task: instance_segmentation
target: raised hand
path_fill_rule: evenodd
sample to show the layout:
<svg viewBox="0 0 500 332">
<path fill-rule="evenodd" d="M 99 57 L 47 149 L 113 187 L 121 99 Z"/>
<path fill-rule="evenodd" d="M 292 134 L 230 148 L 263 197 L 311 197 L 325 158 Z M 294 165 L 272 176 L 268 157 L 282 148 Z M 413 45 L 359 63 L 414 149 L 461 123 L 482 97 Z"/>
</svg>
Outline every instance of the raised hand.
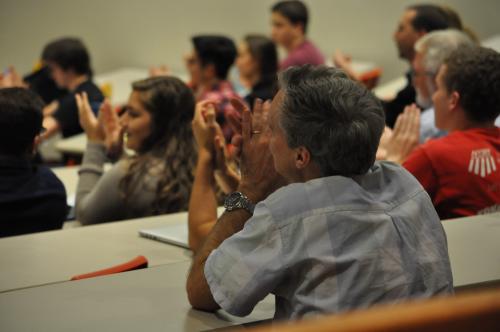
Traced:
<svg viewBox="0 0 500 332">
<path fill-rule="evenodd" d="M 194 117 L 192 121 L 192 130 L 199 149 L 204 149 L 213 156 L 214 154 L 214 140 L 217 135 L 222 135 L 220 127 L 215 120 L 216 114 L 215 110 L 216 102 L 209 100 L 208 100 L 197 103 Z"/>
<path fill-rule="evenodd" d="M 165 65 L 161 65 L 157 67 L 153 66 L 152 65 L 149 69 L 149 76 L 152 77 L 170 76 L 171 75 L 171 71 L 169 67 Z"/>
<path fill-rule="evenodd" d="M 386 159 L 397 163 L 403 163 L 410 154 L 419 144 L 420 126 L 420 109 L 414 104 L 405 107 L 404 112 L 398 116 L 391 136 L 386 145 L 386 152 L 387 154 Z"/>
<path fill-rule="evenodd" d="M 19 75 L 14 66 L 9 66 L 8 70 L 4 73 L 0 73 L 0 88 L 22 87 L 27 87 L 26 83 L 22 79 L 21 75 Z"/>
<path fill-rule="evenodd" d="M 105 100 L 100 109 L 99 112 L 98 120 L 104 130 L 105 138 L 104 143 L 109 155 L 116 157 L 120 155 L 123 149 L 123 128 L 120 124 L 119 120 L 118 115 L 113 109 L 111 105 L 108 100 Z"/>
<path fill-rule="evenodd" d="M 239 190 L 246 194 L 254 203 L 262 200 L 284 183 L 282 178 L 276 171 L 274 167 L 274 161 L 269 149 L 270 133 L 268 127 L 268 115 L 271 103 L 268 101 L 264 103 L 260 100 L 257 100 L 254 106 L 253 113 L 246 107 L 241 110 L 242 120 L 241 125 L 242 129 L 241 134 L 241 146 L 239 147 L 241 154 L 240 162 L 241 178 Z"/>
<path fill-rule="evenodd" d="M 87 139 L 92 142 L 104 143 L 105 137 L 105 133 L 103 127 L 99 122 L 93 112 L 89 103 L 87 94 L 84 92 L 81 94 L 76 94 L 75 97 L 78 109 L 79 114 L 79 118 L 80 124 L 84 130 L 87 136 Z M 104 103 L 100 106 L 103 107 Z"/>
</svg>

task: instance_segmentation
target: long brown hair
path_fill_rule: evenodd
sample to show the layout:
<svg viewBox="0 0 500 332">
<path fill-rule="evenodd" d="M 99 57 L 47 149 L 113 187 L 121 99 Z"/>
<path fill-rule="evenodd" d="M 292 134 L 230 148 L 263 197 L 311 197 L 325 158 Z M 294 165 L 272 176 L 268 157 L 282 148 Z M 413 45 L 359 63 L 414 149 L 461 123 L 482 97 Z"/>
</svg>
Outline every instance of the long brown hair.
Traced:
<svg viewBox="0 0 500 332">
<path fill-rule="evenodd" d="M 193 172 L 197 155 L 190 122 L 194 115 L 195 101 L 192 91 L 180 80 L 174 77 L 154 77 L 132 83 L 133 90 L 140 93 L 141 102 L 144 107 L 151 115 L 151 133 L 142 143 L 135 156 L 131 157 L 127 172 L 119 184 L 126 202 L 134 191 L 138 188 L 145 176 L 157 165 L 161 165 L 161 173 L 156 188 L 156 194 L 152 206 L 153 214 L 159 214 L 187 210 L 190 192 L 194 178 Z"/>
</svg>

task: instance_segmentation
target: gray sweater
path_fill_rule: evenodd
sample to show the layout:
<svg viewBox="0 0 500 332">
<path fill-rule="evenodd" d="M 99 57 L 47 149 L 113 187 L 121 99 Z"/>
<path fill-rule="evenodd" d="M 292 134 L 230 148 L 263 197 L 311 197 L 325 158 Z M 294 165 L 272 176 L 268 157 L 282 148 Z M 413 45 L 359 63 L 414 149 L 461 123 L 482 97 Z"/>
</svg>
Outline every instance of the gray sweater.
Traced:
<svg viewBox="0 0 500 332">
<path fill-rule="evenodd" d="M 118 162 L 109 170 L 104 173 L 104 164 L 107 160 L 105 148 L 103 145 L 95 143 L 88 143 L 79 172 L 79 178 L 76 196 L 76 218 L 84 225 L 150 216 L 153 214 L 152 207 L 152 203 L 155 197 L 155 192 L 159 177 L 154 174 L 159 174 L 158 167 L 153 167 L 148 174 L 140 174 L 141 178 L 140 183 L 131 194 L 126 204 L 123 195 L 120 190 L 119 185 L 121 180 L 125 175 L 130 161 L 126 158 L 122 159 Z"/>
</svg>

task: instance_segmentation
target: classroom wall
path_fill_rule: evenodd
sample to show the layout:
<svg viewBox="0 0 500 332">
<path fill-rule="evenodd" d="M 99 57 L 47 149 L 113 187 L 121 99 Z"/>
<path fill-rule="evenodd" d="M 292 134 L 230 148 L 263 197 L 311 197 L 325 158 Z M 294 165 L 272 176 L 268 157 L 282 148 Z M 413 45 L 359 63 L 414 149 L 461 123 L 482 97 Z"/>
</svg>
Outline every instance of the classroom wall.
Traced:
<svg viewBox="0 0 500 332">
<path fill-rule="evenodd" d="M 89 0 L 85 1 L 67 0 L 0 0 L 0 63 L 1 69 L 12 63 L 22 72 L 29 71 L 45 44 L 52 39 L 67 35 L 81 36 L 91 51 L 95 72 L 100 73 L 125 66 L 146 67 L 152 64 L 169 64 L 175 71 L 183 68 L 181 56 L 191 48 L 190 36 L 200 33 L 224 33 L 238 40 L 247 33 L 269 33 L 269 8 L 275 2 L 268 0 L 184 0 L 180 1 L 166 0 Z M 349 53 L 356 59 L 373 61 L 382 66 L 384 70 L 383 81 L 399 76 L 407 68 L 407 64 L 398 58 L 392 35 L 403 9 L 417 1 L 389 0 L 305 0 L 309 7 L 311 16 L 309 35 L 329 58 L 337 47 Z M 465 22 L 475 30 L 481 39 L 500 33 L 500 0 L 443 0 L 434 2 L 449 5 L 458 10 Z"/>
</svg>

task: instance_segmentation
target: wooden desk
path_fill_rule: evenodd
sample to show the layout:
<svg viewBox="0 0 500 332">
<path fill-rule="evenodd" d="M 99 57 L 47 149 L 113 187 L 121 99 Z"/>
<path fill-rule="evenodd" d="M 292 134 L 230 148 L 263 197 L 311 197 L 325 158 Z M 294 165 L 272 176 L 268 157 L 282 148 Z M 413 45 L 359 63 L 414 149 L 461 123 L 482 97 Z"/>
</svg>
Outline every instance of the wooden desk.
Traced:
<svg viewBox="0 0 500 332">
<path fill-rule="evenodd" d="M 148 258 L 151 266 L 191 260 L 191 252 L 182 248 L 143 238 L 138 235 L 138 229 L 187 222 L 187 213 L 180 213 L 63 230 L 38 233 L 0 239 L 0 265 L 2 269 L 0 276 L 0 292 L 50 283 L 65 281 L 74 275 L 101 269 L 121 263 L 142 254 Z M 448 240 L 449 253 L 456 287 L 469 287 L 492 281 L 500 282 L 500 213 L 443 221 Z"/>
<path fill-rule="evenodd" d="M 484 215 L 443 221 L 443 225 L 448 239 L 448 247 L 455 287 L 461 287 L 490 282 L 495 281 L 500 285 L 500 213 Z"/>
<path fill-rule="evenodd" d="M 237 318 L 222 311 L 215 314 L 192 310 L 188 302 L 185 288 L 186 276 L 191 262 L 186 261 L 178 263 L 113 275 L 77 281 L 73 281 L 3 293 L 0 293 L 0 331 L 121 331 L 202 331 L 271 318 L 274 314 L 274 299 L 270 295 L 260 303 L 251 315 L 245 318 Z"/>
<path fill-rule="evenodd" d="M 78 175 L 79 166 L 70 166 L 68 167 L 56 167 L 51 169 L 55 174 L 61 181 L 65 187 L 67 196 L 74 196 L 77 187 L 78 181 L 79 176 Z"/>
<path fill-rule="evenodd" d="M 61 181 L 65 187 L 68 198 L 75 195 L 79 178 L 78 172 L 79 170 L 79 166 L 70 166 L 66 167 L 55 167 L 51 169 L 55 174 Z M 108 171 L 113 165 L 110 163 L 104 163 L 104 171 Z"/>
<path fill-rule="evenodd" d="M 185 249 L 140 237 L 138 233 L 139 229 L 171 224 L 187 222 L 187 212 L 172 214 L 112 223 L 31 234 L 4 238 L 0 239 L 0 265 L 2 269 L 0 276 L 0 292 L 16 289 L 69 280 L 74 275 L 98 270 L 119 264 L 129 260 L 139 255 L 143 255 L 149 260 L 149 266 L 156 266 L 169 263 L 191 260 L 191 252 Z"/>
<path fill-rule="evenodd" d="M 55 143 L 55 147 L 59 152 L 64 153 L 70 154 L 81 155 L 85 152 L 87 140 L 85 133 L 80 133 L 82 134 L 75 135 L 68 138 L 62 139 Z"/>
</svg>

